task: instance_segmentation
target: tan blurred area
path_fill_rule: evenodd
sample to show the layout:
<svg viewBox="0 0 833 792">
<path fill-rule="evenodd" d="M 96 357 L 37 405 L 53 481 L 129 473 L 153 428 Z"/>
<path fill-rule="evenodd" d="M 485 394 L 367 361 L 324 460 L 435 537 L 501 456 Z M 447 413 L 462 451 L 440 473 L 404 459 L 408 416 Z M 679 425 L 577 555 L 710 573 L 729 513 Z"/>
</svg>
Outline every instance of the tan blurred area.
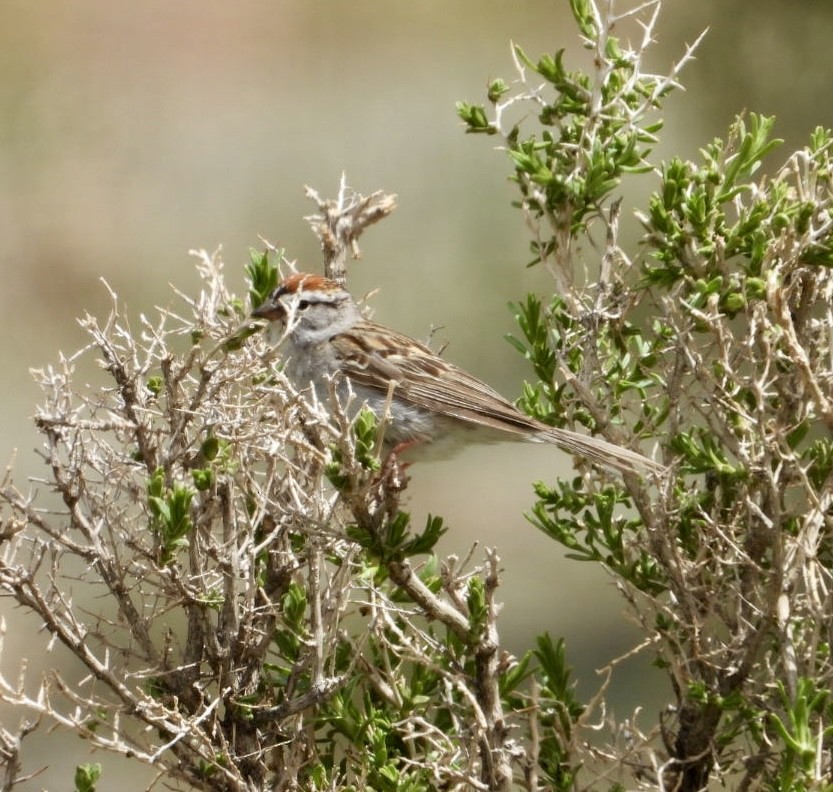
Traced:
<svg viewBox="0 0 833 792">
<path fill-rule="evenodd" d="M 176 302 L 168 283 L 187 291 L 198 287 L 188 249 L 223 247 L 228 279 L 243 294 L 242 265 L 261 234 L 311 271 L 321 268 L 318 247 L 302 218 L 313 208 L 302 195 L 305 183 L 333 196 L 342 170 L 359 192 L 380 188 L 399 195 L 399 209 L 363 239 L 363 257 L 350 272 L 355 293 L 379 287 L 375 318 L 420 338 L 435 324 L 451 342 L 446 355 L 515 398 L 528 371 L 502 336 L 514 328 L 506 303 L 549 284 L 541 271 L 524 269 L 528 254 L 524 223 L 510 203 L 509 165 L 491 139 L 465 136 L 453 109 L 455 100 L 484 101 L 487 79 L 514 79 L 509 42 L 516 41 L 532 56 L 564 47 L 580 57 L 566 1 L 459 2 L 255 2 L 147 0 L 129 4 L 96 0 L 4 0 L 0 5 L 0 318 L 4 370 L 0 383 L 0 461 L 5 463 L 17 447 L 17 481 L 38 473 L 37 438 L 29 420 L 39 395 L 27 371 L 85 343 L 74 318 L 86 311 L 103 315 L 110 305 L 103 277 L 135 316 Z M 409 493 L 416 524 L 438 513 L 452 526 L 443 551 L 466 555 L 473 542 L 498 548 L 505 565 L 503 637 L 511 651 L 523 651 L 544 630 L 565 637 L 584 692 L 597 684 L 594 670 L 631 647 L 635 637 L 615 589 L 599 571 L 563 559 L 563 552 L 526 523 L 521 513 L 533 503 L 531 480 L 569 473 L 569 460 L 554 448 L 508 446 L 472 449 L 453 461 L 414 467 Z M 801 145 L 814 125 L 833 125 L 830 91 L 833 53 L 828 44 L 833 8 L 829 1 L 741 0 L 668 0 L 649 67 L 665 71 L 706 26 L 712 30 L 681 78 L 689 90 L 668 100 L 662 156 L 695 156 L 699 146 L 722 134 L 738 110 L 778 114 L 777 133 L 793 146 Z M 107 768 L 101 788 L 112 789 L 126 764 L 89 753 L 84 743 L 55 734 L 23 747 L 27 766 L 51 765 L 28 789 L 67 789 L 76 763 L 101 760 Z M 612 700 L 622 716 L 645 700 L 651 722 L 667 691 L 656 690 L 647 653 L 629 662 L 614 682 Z M 7 606 L 2 609 L 14 630 L 2 669 L 14 677 L 18 657 L 43 655 L 45 635 Z M 143 789 L 152 778 L 133 769 L 127 789 Z M 642 200 L 651 184 L 645 183 L 632 194 Z"/>
</svg>

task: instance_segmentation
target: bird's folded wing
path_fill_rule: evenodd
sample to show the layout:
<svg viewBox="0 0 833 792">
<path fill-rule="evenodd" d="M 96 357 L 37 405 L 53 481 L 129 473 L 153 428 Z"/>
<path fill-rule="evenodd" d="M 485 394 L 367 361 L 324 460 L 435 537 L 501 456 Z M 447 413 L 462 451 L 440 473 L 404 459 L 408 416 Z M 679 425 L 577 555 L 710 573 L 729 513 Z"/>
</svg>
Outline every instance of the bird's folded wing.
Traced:
<svg viewBox="0 0 833 792">
<path fill-rule="evenodd" d="M 436 354 L 427 347 L 407 337 L 369 322 L 364 322 L 354 328 L 335 337 L 331 342 L 342 361 L 346 375 L 355 383 L 386 393 L 392 381 L 395 386 L 395 397 L 432 411 L 466 421 L 521 435 L 548 429 L 545 425 L 521 413 L 506 399 L 485 383 L 450 363 L 442 361 L 445 371 L 441 370 Z M 409 348 L 407 357 L 399 353 L 402 348 Z"/>
<path fill-rule="evenodd" d="M 552 442 L 568 451 L 582 455 L 604 466 L 628 472 L 662 473 L 664 467 L 634 451 L 614 445 L 602 439 L 547 425 L 523 414 L 506 399 L 486 384 L 447 361 L 440 361 L 429 348 L 401 334 L 366 321 L 330 340 L 349 379 L 359 385 L 387 394 L 391 381 L 395 386 L 394 396 L 417 406 L 470 423 L 533 439 Z M 400 354 L 403 348 L 408 348 L 408 355 Z"/>
</svg>

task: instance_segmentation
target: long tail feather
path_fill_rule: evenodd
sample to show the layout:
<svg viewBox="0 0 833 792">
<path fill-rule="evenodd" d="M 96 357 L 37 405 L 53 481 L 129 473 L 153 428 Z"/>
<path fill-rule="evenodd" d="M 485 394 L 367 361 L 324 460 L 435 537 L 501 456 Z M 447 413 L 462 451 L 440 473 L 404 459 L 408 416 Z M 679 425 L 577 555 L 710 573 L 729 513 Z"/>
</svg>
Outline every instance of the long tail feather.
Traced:
<svg viewBox="0 0 833 792">
<path fill-rule="evenodd" d="M 613 468 L 622 472 L 659 476 L 666 470 L 664 466 L 630 449 L 615 445 L 599 438 L 586 436 L 569 430 L 552 427 L 536 436 L 542 441 L 552 443 L 571 453 L 581 456 L 604 467 Z"/>
</svg>

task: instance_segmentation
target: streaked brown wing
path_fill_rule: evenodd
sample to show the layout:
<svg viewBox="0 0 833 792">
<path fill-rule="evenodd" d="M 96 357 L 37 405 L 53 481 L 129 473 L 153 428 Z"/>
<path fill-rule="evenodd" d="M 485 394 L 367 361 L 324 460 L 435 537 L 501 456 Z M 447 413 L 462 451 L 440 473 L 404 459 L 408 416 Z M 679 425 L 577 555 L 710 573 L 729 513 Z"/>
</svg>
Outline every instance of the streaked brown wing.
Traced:
<svg viewBox="0 0 833 792">
<path fill-rule="evenodd" d="M 346 374 L 356 384 L 387 394 L 390 382 L 396 383 L 395 396 L 414 405 L 470 423 L 533 439 L 551 442 L 572 454 L 578 454 L 604 467 L 617 469 L 628 474 L 665 475 L 663 466 L 630 449 L 617 446 L 599 438 L 586 436 L 569 430 L 546 426 L 519 412 L 512 404 L 486 384 L 445 360 L 446 373 L 441 375 L 438 358 L 429 348 L 405 336 L 365 321 L 330 341 L 342 361 Z M 402 356 L 398 350 L 408 348 L 408 355 Z"/>
<path fill-rule="evenodd" d="M 368 321 L 364 321 L 332 339 L 331 343 L 342 360 L 348 376 L 355 383 L 387 393 L 390 381 L 396 383 L 395 396 L 415 405 L 462 420 L 520 434 L 543 429 L 543 425 L 519 412 L 511 403 L 486 384 L 450 363 L 443 361 L 452 376 L 442 376 L 436 355 L 427 347 L 407 337 Z M 406 357 L 398 353 L 401 348 L 408 348 L 410 353 Z"/>
</svg>

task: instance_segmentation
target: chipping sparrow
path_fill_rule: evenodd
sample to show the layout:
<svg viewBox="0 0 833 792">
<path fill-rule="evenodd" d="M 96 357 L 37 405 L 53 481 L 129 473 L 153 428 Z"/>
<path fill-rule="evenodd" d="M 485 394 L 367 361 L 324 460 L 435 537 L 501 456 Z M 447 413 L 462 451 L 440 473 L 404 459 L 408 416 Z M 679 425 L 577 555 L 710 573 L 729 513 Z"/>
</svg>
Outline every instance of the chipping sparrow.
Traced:
<svg viewBox="0 0 833 792">
<path fill-rule="evenodd" d="M 320 395 L 326 393 L 327 380 L 339 372 L 345 376 L 359 403 L 365 403 L 381 418 L 387 406 L 390 415 L 384 441 L 395 448 L 424 443 L 447 453 L 450 445 L 466 441 L 485 442 L 512 439 L 551 443 L 601 465 L 626 472 L 657 473 L 662 467 L 636 452 L 593 437 L 550 426 L 525 415 L 486 384 L 431 351 L 428 347 L 406 336 L 365 319 L 350 294 L 336 282 L 313 274 L 296 273 L 288 276 L 252 314 L 254 318 L 272 320 L 284 338 L 285 373 L 297 388 L 315 387 Z"/>
</svg>

